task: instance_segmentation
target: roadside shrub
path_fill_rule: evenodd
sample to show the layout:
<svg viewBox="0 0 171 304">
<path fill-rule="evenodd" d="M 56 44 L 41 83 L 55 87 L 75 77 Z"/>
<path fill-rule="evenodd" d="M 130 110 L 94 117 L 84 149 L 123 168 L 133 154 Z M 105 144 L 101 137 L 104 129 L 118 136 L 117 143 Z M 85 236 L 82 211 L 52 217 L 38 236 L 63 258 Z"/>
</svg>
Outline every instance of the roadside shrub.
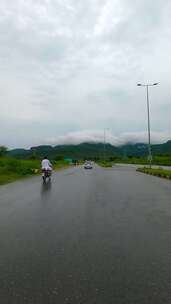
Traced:
<svg viewBox="0 0 171 304">
<path fill-rule="evenodd" d="M 62 155 L 56 155 L 55 157 L 55 161 L 63 161 L 64 160 L 64 156 Z"/>
<path fill-rule="evenodd" d="M 33 174 L 35 171 L 36 168 L 37 170 L 40 168 L 40 164 L 39 161 L 23 160 L 19 160 L 12 158 L 0 158 L 0 174 L 4 174 L 15 173 L 19 175 L 26 175 Z"/>
<path fill-rule="evenodd" d="M 8 161 L 7 159 L 6 166 L 7 171 L 17 172 L 17 174 L 20 169 L 20 161 L 18 161 L 15 159 L 9 159 Z"/>
<path fill-rule="evenodd" d="M 152 169 L 140 168 L 136 170 L 139 172 L 140 172 L 151 175 L 160 177 L 164 178 L 171 179 L 171 170 L 166 170 L 162 168 L 154 169 Z"/>
</svg>

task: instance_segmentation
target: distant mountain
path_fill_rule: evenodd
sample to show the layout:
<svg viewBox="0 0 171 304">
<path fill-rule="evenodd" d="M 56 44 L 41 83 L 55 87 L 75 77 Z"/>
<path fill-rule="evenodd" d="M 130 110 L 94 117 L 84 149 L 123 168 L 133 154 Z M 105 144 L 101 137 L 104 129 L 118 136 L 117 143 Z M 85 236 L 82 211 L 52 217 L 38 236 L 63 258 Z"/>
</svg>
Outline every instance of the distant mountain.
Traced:
<svg viewBox="0 0 171 304">
<path fill-rule="evenodd" d="M 43 146 L 45 145 L 30 148 L 29 150 L 19 149 L 15 149 L 8 152 L 9 155 L 14 157 L 28 159 L 26 158 L 36 157 L 41 158 L 46 155 L 50 158 L 54 159 L 58 156 L 63 156 L 67 158 L 90 158 L 102 158 L 104 154 L 104 145 L 101 143 L 97 144 L 84 143 L 77 145 L 61 145 L 53 147 L 51 146 Z M 109 144 L 106 144 L 105 151 L 106 149 L 106 156 L 109 157 L 115 156 L 119 156 L 121 153 L 120 149 Z"/>
<path fill-rule="evenodd" d="M 9 155 L 14 157 L 27 159 L 28 158 L 41 158 L 46 155 L 51 159 L 55 159 L 56 157 L 63 156 L 67 158 L 89 159 L 98 158 L 102 158 L 104 154 L 104 143 L 83 143 L 78 145 L 60 145 L 53 147 L 49 145 L 43 145 L 31 148 L 27 150 L 25 149 L 15 149 L 8 152 Z M 119 156 L 126 157 L 133 156 L 140 157 L 144 157 L 148 155 L 148 145 L 143 143 L 132 144 L 130 143 L 119 147 L 116 147 L 110 144 L 106 144 L 105 149 L 106 153 L 106 157 L 114 157 Z M 171 140 L 166 143 L 156 145 L 152 145 L 152 151 L 154 155 L 162 155 L 171 154 Z"/>
<path fill-rule="evenodd" d="M 127 144 L 120 147 L 121 152 L 123 156 L 134 156 L 139 157 L 146 156 L 148 153 L 148 145 L 146 144 L 140 143 L 136 143 L 138 144 Z"/>
<path fill-rule="evenodd" d="M 137 156 L 142 157 L 148 155 L 148 145 L 146 144 L 141 143 L 137 144 L 128 144 L 121 147 L 119 148 L 121 149 L 123 154 L 128 156 Z M 169 141 L 163 144 L 155 144 L 151 146 L 152 151 L 153 155 L 165 155 L 170 154 L 171 156 L 171 140 L 169 140 Z"/>
<path fill-rule="evenodd" d="M 154 145 L 152 146 L 152 150 L 154 154 L 158 154 L 159 156 L 159 154 L 163 155 L 164 153 L 164 155 L 169 154 L 171 154 L 171 140 L 169 140 L 169 141 L 163 144 Z"/>
<path fill-rule="evenodd" d="M 9 151 L 8 154 L 9 155 L 13 157 L 22 158 L 26 158 L 30 156 L 30 150 L 22 149 L 21 149 L 17 148 L 19 149 L 14 149 Z"/>
</svg>

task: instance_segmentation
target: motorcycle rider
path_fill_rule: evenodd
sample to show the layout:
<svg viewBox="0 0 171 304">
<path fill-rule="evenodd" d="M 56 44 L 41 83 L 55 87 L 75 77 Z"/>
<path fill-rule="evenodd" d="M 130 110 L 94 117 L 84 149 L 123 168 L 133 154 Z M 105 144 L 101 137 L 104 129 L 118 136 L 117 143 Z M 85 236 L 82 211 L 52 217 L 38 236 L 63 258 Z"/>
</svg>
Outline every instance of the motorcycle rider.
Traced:
<svg viewBox="0 0 171 304">
<path fill-rule="evenodd" d="M 45 156 L 42 161 L 41 164 L 42 170 L 49 170 L 51 173 L 52 169 L 52 165 L 48 159 L 47 156 Z"/>
</svg>

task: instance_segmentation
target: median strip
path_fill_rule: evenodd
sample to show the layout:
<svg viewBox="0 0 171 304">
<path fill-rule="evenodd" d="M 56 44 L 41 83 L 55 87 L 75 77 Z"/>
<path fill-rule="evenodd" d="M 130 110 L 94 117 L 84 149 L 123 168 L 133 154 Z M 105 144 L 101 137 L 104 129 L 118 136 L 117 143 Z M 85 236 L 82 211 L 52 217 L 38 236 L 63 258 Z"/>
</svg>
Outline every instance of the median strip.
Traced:
<svg viewBox="0 0 171 304">
<path fill-rule="evenodd" d="M 167 170 L 160 168 L 156 168 L 158 169 L 143 167 L 145 168 L 138 168 L 137 171 L 143 173 L 159 177 L 171 180 L 171 170 Z"/>
</svg>

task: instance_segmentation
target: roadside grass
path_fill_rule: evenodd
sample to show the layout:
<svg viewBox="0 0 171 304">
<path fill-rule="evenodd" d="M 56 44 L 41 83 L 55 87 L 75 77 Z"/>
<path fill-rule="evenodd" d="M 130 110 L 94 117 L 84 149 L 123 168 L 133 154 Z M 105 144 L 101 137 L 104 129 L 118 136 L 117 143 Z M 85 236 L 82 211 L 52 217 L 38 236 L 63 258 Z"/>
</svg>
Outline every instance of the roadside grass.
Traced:
<svg viewBox="0 0 171 304">
<path fill-rule="evenodd" d="M 60 161 L 54 161 L 53 164 L 54 170 L 57 170 L 70 167 L 73 166 L 66 161 L 62 160 Z"/>
<path fill-rule="evenodd" d="M 144 167 L 145 168 L 138 168 L 137 171 L 143 173 L 151 175 L 160 177 L 164 178 L 171 179 L 171 170 L 167 170 L 160 168 L 155 169 L 151 168 L 152 169 L 148 168 Z"/>
<path fill-rule="evenodd" d="M 148 165 L 148 161 L 147 158 L 143 157 L 129 157 L 125 158 L 115 158 L 114 162 L 117 163 L 130 164 L 147 165 Z M 162 155 L 164 156 L 154 156 L 153 159 L 153 163 L 154 165 L 163 166 L 171 166 L 171 157 L 170 155 L 166 156 Z"/>
<path fill-rule="evenodd" d="M 14 158 L 6 157 L 0 157 L 0 185 L 2 185 L 24 178 L 38 174 L 40 174 L 40 160 L 19 160 Z M 68 163 L 62 160 L 60 161 L 55 161 L 53 162 L 54 170 L 57 170 L 68 167 L 69 165 Z"/>
<path fill-rule="evenodd" d="M 113 162 L 107 161 L 98 161 L 97 164 L 102 167 L 107 168 L 112 168 L 113 164 Z"/>
<path fill-rule="evenodd" d="M 12 182 L 18 179 L 33 175 L 39 173 L 40 163 L 38 160 L 18 160 L 13 158 L 5 157 L 1 157 L 0 160 L 0 185 Z"/>
<path fill-rule="evenodd" d="M 143 158 L 126 158 L 128 159 L 121 158 L 117 158 L 119 159 L 115 159 L 114 162 L 115 164 L 119 163 L 124 164 L 136 164 L 143 165 L 147 165 L 148 163 L 147 159 Z"/>
<path fill-rule="evenodd" d="M 154 164 L 161 166 L 159 165 L 164 166 L 171 166 L 171 155 L 167 155 L 169 156 L 154 156 L 154 162 L 153 160 Z"/>
</svg>

